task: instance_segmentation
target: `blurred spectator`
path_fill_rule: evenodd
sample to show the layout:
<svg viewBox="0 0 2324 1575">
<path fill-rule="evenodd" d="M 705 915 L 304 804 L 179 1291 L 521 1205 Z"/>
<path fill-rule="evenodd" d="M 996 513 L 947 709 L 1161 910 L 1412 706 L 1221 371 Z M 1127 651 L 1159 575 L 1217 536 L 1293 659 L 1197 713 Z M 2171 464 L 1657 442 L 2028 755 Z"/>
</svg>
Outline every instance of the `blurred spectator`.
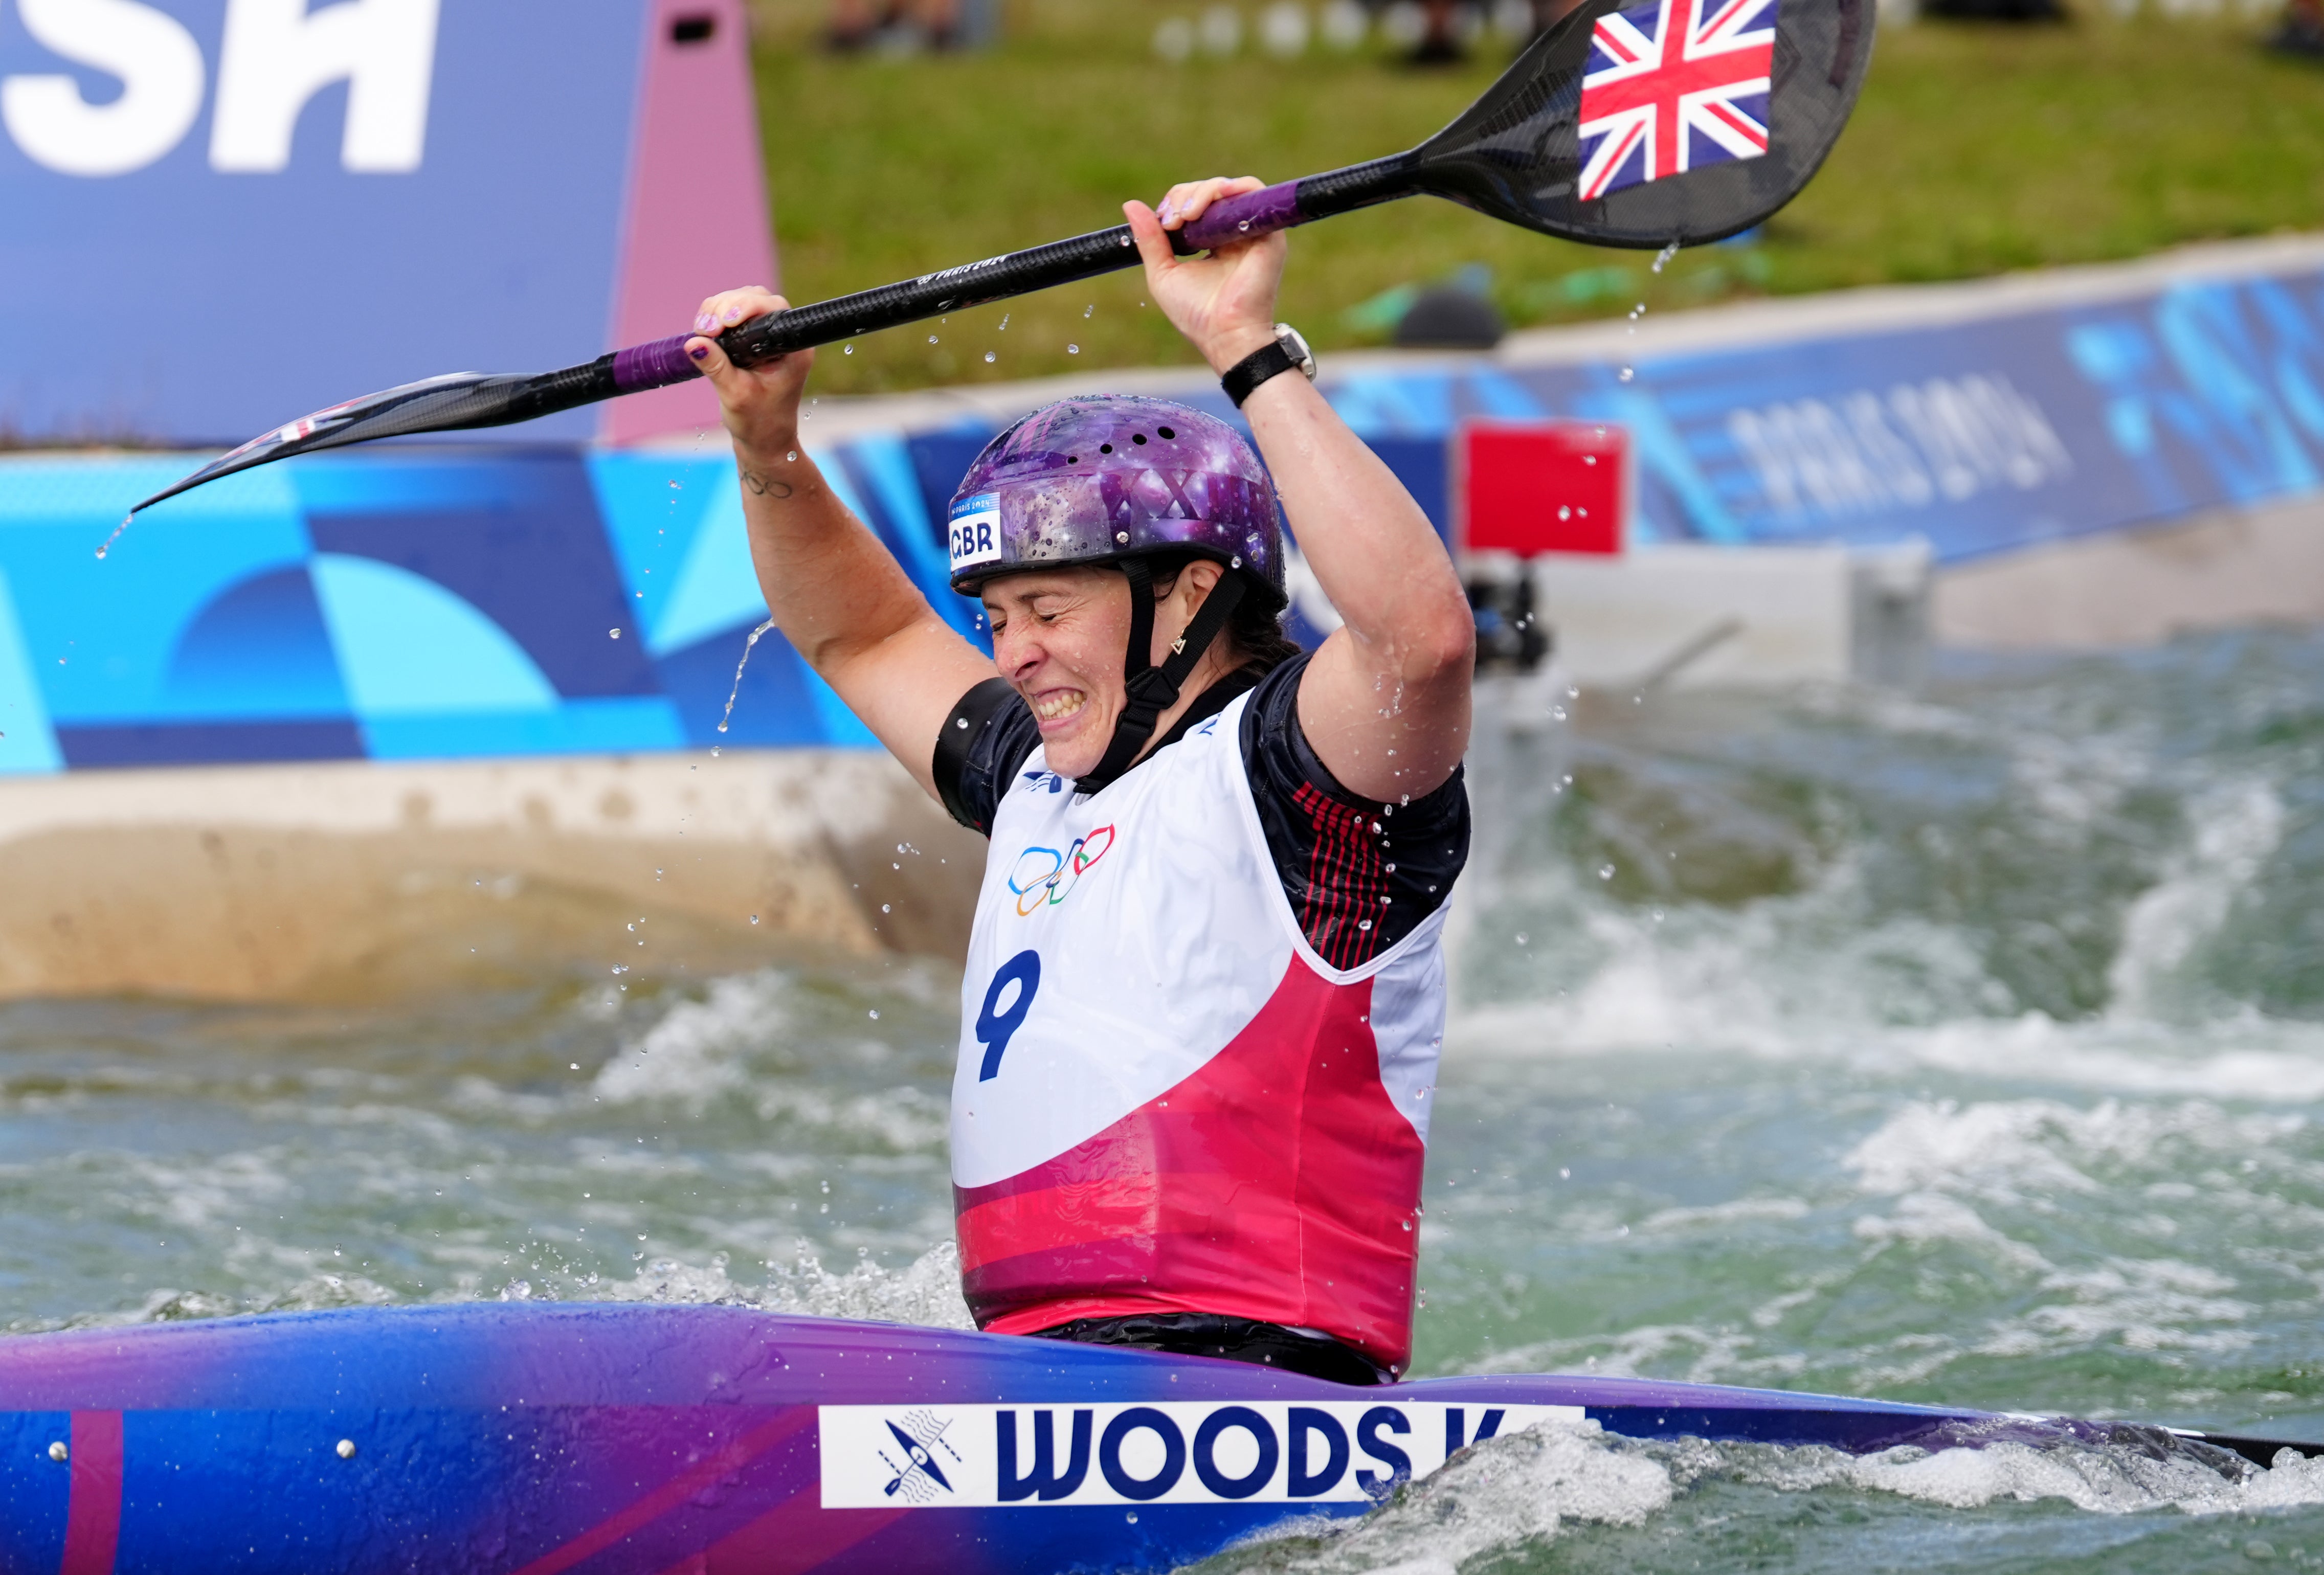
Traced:
<svg viewBox="0 0 2324 1575">
<path fill-rule="evenodd" d="M 1486 23 L 1485 6 L 1475 0 L 1425 0 L 1424 29 L 1408 59 L 1416 64 L 1452 63 L 1463 60 Z M 1580 5 L 1581 0 L 1502 0 L 1492 6 L 1492 26 L 1522 48 Z"/>
<path fill-rule="evenodd" d="M 963 42 L 959 0 L 834 0 L 826 45 L 835 51 L 848 52 L 869 48 L 908 53 L 922 49 L 948 50 Z"/>
<path fill-rule="evenodd" d="M 2312 56 L 2324 55 L 2324 0 L 2288 0 L 2281 27 L 2271 41 L 2273 47 L 2284 51 Z"/>
<path fill-rule="evenodd" d="M 2067 21 L 2067 14 L 2059 0 L 1920 0 L 1919 12 L 1922 15 L 1960 20 L 2056 23 Z"/>
<path fill-rule="evenodd" d="M 1465 59 L 1467 51 L 1459 28 L 1461 0 L 1426 0 L 1425 32 L 1409 57 L 1414 64 L 1454 63 Z"/>
</svg>

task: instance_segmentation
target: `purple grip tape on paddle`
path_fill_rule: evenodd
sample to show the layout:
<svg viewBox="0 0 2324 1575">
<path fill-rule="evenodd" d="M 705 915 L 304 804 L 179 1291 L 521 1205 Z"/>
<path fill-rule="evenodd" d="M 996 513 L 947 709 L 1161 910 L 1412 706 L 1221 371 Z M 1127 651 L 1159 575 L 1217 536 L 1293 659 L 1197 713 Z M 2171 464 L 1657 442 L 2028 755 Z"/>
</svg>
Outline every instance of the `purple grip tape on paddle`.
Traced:
<svg viewBox="0 0 2324 1575">
<path fill-rule="evenodd" d="M 614 355 L 613 378 L 618 391 L 624 394 L 672 385 L 700 375 L 700 368 L 686 355 L 685 346 L 691 335 L 682 335 L 620 350 Z"/>
<path fill-rule="evenodd" d="M 1303 223 L 1305 216 L 1298 207 L 1296 182 L 1286 182 L 1214 203 L 1198 218 L 1182 226 L 1186 242 L 1197 249 L 1207 250 L 1235 241 L 1257 238 Z"/>
</svg>

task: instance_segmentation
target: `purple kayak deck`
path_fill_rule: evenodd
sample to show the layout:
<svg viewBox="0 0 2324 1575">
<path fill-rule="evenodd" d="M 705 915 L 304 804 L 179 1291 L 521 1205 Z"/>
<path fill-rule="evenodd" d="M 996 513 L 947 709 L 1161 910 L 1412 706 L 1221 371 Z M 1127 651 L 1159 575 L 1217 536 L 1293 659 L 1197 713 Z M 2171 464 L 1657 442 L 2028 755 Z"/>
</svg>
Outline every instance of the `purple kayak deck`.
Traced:
<svg viewBox="0 0 2324 1575">
<path fill-rule="evenodd" d="M 1830 1445 L 1851 1451 L 2024 1435 L 2024 1420 L 1859 1400 L 1618 1378 L 1536 1376 L 1443 1378 L 1362 1391 L 1249 1366 L 1008 1337 L 699 1307 L 521 1304 L 334 1311 L 32 1336 L 0 1341 L 0 1575 L 254 1570 L 490 1571 L 519 1575 L 837 1570 L 1045 1571 L 1171 1568 L 1290 1516 L 1361 1513 L 1404 1478 L 1425 1476 L 1461 1446 L 1554 1417 L 1593 1420 L 1615 1433 Z"/>
</svg>

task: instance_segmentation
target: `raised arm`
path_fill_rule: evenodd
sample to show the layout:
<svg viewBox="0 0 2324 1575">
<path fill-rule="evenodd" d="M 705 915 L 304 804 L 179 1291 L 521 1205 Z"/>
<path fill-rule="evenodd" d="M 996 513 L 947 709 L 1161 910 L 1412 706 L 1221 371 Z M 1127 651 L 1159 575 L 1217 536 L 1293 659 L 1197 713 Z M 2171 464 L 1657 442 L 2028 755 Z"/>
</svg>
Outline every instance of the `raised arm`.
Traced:
<svg viewBox="0 0 2324 1575">
<path fill-rule="evenodd" d="M 943 621 L 878 539 L 839 502 L 799 443 L 798 405 L 815 353 L 801 350 L 750 371 L 733 366 L 711 337 L 690 340 L 688 348 L 719 392 L 724 426 L 733 438 L 752 558 L 762 594 L 779 628 L 819 676 L 933 796 L 933 747 L 948 710 L 975 684 L 994 675 L 991 662 Z M 764 290 L 743 290 L 709 298 L 694 327 L 704 336 L 788 304 Z"/>
<path fill-rule="evenodd" d="M 1420 797 L 1448 779 L 1468 746 L 1475 623 L 1455 569 L 1428 520 L 1398 481 L 1303 376 L 1287 373 L 1270 378 L 1242 406 L 1277 488 L 1297 546 L 1345 622 L 1323 643 L 1301 680 L 1298 717 L 1311 747 L 1337 780 L 1354 794 L 1390 804 Z M 1124 205 L 1157 301 L 1220 373 L 1273 340 L 1275 302 L 1287 244 L 1281 233 L 1200 259 L 1175 258 L 1165 232 L 1197 216 L 1216 198 L 1259 188 L 1255 178 L 1174 187 L 1158 215 L 1140 202 Z"/>
</svg>

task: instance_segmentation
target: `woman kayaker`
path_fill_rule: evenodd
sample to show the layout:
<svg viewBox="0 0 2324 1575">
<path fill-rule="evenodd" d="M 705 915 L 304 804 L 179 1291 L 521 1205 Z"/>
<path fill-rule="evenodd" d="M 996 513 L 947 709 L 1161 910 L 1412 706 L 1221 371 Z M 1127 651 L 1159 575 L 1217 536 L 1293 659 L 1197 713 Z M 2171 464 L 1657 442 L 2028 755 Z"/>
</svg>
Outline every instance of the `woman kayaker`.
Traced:
<svg viewBox="0 0 2324 1575">
<path fill-rule="evenodd" d="M 984 1329 L 1257 1360 L 1351 1383 L 1386 1382 L 1409 1362 L 1424 1148 L 1445 1003 L 1440 931 L 1470 824 L 1459 767 L 1469 730 L 1474 624 L 1452 562 L 1420 507 L 1316 391 L 1305 345 L 1274 320 L 1285 235 L 1176 258 L 1166 235 L 1256 180 L 1180 184 L 1157 210 L 1125 204 L 1153 299 L 1210 364 L 1250 424 L 1266 469 L 1230 425 L 1178 404 L 1140 398 L 1071 398 L 1033 412 L 994 439 L 964 477 L 946 526 L 954 588 L 980 597 L 994 640 L 990 659 L 951 630 L 799 447 L 798 409 L 813 352 L 743 372 L 719 352 L 716 331 L 786 304 L 762 290 L 706 299 L 688 349 L 717 387 L 736 451 L 753 557 L 770 610 L 792 645 L 934 797 L 992 841 L 964 981 L 951 1151 L 966 1299 Z M 1282 636 L 1286 559 L 1277 502 L 1342 622 L 1310 657 Z"/>
</svg>

